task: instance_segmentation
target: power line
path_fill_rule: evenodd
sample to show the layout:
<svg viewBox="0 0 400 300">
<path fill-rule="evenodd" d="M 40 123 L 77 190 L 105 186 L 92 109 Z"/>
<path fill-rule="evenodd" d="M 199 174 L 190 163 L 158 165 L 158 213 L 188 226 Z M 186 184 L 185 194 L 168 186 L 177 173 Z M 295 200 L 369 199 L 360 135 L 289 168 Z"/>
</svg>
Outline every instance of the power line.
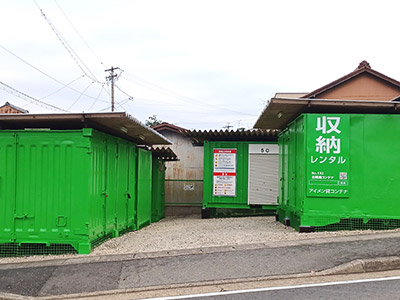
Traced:
<svg viewBox="0 0 400 300">
<path fill-rule="evenodd" d="M 41 100 L 49 97 L 59 92 L 73 83 L 78 80 L 82 78 L 83 77 L 85 76 L 83 75 L 82 75 L 77 78 L 71 81 L 71 82 L 64 86 L 51 93 L 46 96 L 40 98 L 39 100 Z"/>
<path fill-rule="evenodd" d="M 82 92 L 69 86 L 72 83 L 66 84 L 64 83 L 52 76 L 43 71 L 30 63 L 19 56 L 8 49 L 1 45 L 0 44 L 0 48 L 7 52 L 24 63 L 37 71 L 47 77 L 61 85 L 65 88 L 65 87 L 79 94 Z M 89 98 L 96 99 L 96 98 L 86 94 L 83 95 Z M 100 101 L 104 102 L 108 102 L 108 101 L 100 99 Z M 82 78 L 86 76 L 85 75 L 82 75 L 78 78 Z"/>
<path fill-rule="evenodd" d="M 253 114 L 246 113 L 233 110 L 216 105 L 210 104 L 206 102 L 200 100 L 185 96 L 179 94 L 175 92 L 157 85 L 142 79 L 140 79 L 133 75 L 125 72 L 125 75 L 133 80 L 138 84 L 148 89 L 157 91 L 158 92 L 175 98 L 185 102 L 190 102 L 195 103 L 198 105 L 211 107 L 231 112 L 243 114 L 253 116 Z"/>
<path fill-rule="evenodd" d="M 133 100 L 134 97 L 130 95 L 124 91 L 117 85 L 115 83 L 115 86 L 117 89 L 128 97 L 129 97 L 129 100 Z"/>
<path fill-rule="evenodd" d="M 80 38 L 91 52 L 96 59 L 99 60 L 101 65 L 103 65 L 103 63 L 102 61 L 96 54 L 83 37 L 77 29 L 72 22 L 68 17 L 64 11 L 58 3 L 57 0 L 54 0 L 57 6 L 60 10 L 64 16 L 70 24 L 72 28 L 73 28 Z M 111 96 L 109 92 L 104 88 L 104 84 L 98 80 L 97 79 L 93 73 L 90 70 L 76 54 L 74 51 L 75 54 L 81 61 L 87 69 L 93 76 L 96 82 L 101 84 L 103 90 Z M 98 96 L 95 100 L 96 101 L 98 100 Z M 64 41 L 66 40 L 63 37 Z M 71 50 L 73 49 L 70 46 Z M 92 80 L 94 79 L 92 78 L 91 78 Z"/>
<path fill-rule="evenodd" d="M 79 96 L 71 105 L 68 109 L 69 110 L 75 105 L 84 93 L 94 82 L 91 82 Z"/>
<path fill-rule="evenodd" d="M 90 111 L 92 108 L 97 102 L 103 90 L 105 90 L 104 87 L 104 83 L 103 85 L 100 90 L 100 91 L 97 97 L 90 107 L 89 107 L 87 111 Z"/>
<path fill-rule="evenodd" d="M 86 76 L 96 82 L 101 83 L 86 65 L 80 58 L 72 48 L 66 40 L 51 21 L 45 14 L 44 12 L 38 4 L 36 0 L 34 0 L 35 3 L 39 9 L 43 18 L 44 18 L 51 28 L 63 46 L 65 48 L 76 64 Z M 91 76 L 89 76 L 88 72 L 89 72 Z"/>
<path fill-rule="evenodd" d="M 0 81 L 0 88 L 1 88 L 5 91 L 18 97 L 27 101 L 38 105 L 42 107 L 56 111 L 68 112 L 68 111 L 63 109 L 47 103 L 28 95 L 4 83 Z"/>
<path fill-rule="evenodd" d="M 63 9 L 62 9 L 57 1 L 58 0 L 54 0 L 54 1 L 59 9 L 75 31 L 87 47 L 91 52 L 95 58 L 101 62 L 99 63 L 103 65 L 103 63 L 101 59 L 100 59 L 89 45 L 85 40 L 71 21 L 66 14 Z"/>
</svg>

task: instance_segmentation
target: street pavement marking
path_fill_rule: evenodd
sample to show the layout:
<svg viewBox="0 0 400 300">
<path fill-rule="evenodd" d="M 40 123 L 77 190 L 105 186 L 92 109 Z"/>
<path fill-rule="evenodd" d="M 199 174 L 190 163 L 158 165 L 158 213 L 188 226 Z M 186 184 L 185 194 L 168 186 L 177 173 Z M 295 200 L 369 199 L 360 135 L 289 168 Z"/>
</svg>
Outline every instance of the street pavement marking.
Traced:
<svg viewBox="0 0 400 300">
<path fill-rule="evenodd" d="M 172 300 L 192 298 L 207 297 L 237 294 L 259 292 L 292 289 L 318 287 L 336 285 L 342 285 L 358 283 L 373 282 L 385 281 L 396 280 L 400 280 L 400 276 L 394 276 L 392 277 L 375 278 L 367 279 L 353 280 L 332 282 L 311 284 L 307 284 L 290 286 L 284 286 L 265 288 L 252 289 L 242 290 L 228 291 L 209 293 L 188 295 L 165 297 L 150 298 L 142 299 L 140 300 Z"/>
</svg>

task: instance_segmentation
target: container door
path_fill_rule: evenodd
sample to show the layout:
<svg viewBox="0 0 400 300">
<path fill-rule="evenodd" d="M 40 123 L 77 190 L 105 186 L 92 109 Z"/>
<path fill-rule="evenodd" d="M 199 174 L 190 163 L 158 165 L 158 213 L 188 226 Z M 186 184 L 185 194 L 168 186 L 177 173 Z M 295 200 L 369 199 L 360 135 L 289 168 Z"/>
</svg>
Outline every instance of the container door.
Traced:
<svg viewBox="0 0 400 300">
<path fill-rule="evenodd" d="M 139 229 L 151 223 L 151 208 L 152 186 L 152 153 L 148 151 L 142 149 L 138 149 L 138 175 L 137 180 L 138 184 L 137 189 L 137 226 Z"/>
<path fill-rule="evenodd" d="M 279 153 L 278 144 L 249 144 L 249 187 L 248 204 L 253 205 L 277 205 L 278 186 Z"/>
<path fill-rule="evenodd" d="M 40 216 L 36 216 L 35 207 L 39 207 L 47 211 L 46 203 L 51 192 L 48 188 L 50 184 L 51 176 L 49 166 L 51 146 L 44 141 L 38 142 L 30 137 L 19 133 L 16 137 L 16 179 L 15 210 L 14 216 L 15 224 L 15 234 L 17 239 L 29 239 L 30 235 L 34 235 L 38 233 L 41 228 L 37 228 L 36 219 L 40 219 Z M 43 222 L 47 221 L 44 217 Z M 46 229 L 48 227 L 41 226 Z"/>
<path fill-rule="evenodd" d="M 128 199 L 127 218 L 128 222 L 128 226 L 136 229 L 136 202 L 137 196 L 136 192 L 137 184 L 136 180 L 137 162 L 137 149 L 135 145 L 130 145 L 128 149 L 128 193 L 127 197 Z"/>
<path fill-rule="evenodd" d="M 117 229 L 120 232 L 128 227 L 128 214 L 127 216 L 128 208 L 128 198 L 130 195 L 128 190 L 129 174 L 129 151 L 127 143 L 118 143 L 117 170 L 117 192 L 116 207 Z"/>
<path fill-rule="evenodd" d="M 6 132 L 0 132 L 0 205 L 0 242 L 7 242 L 15 240 L 14 229 L 14 211 L 15 201 L 16 183 L 15 179 L 16 165 L 16 137 L 14 133 Z"/>
<path fill-rule="evenodd" d="M 106 171 L 107 175 L 106 180 L 106 187 L 105 210 L 105 230 L 106 234 L 111 233 L 115 234 L 116 228 L 117 219 L 116 210 L 117 188 L 117 160 L 118 152 L 117 143 L 111 140 L 107 140 L 107 167 Z"/>
<path fill-rule="evenodd" d="M 83 212 L 75 213 L 73 217 L 70 212 L 72 200 L 76 197 L 75 193 L 82 194 L 76 183 L 86 179 L 80 174 L 74 174 L 75 164 L 78 158 L 74 152 L 74 146 L 76 142 L 71 136 L 66 136 L 48 132 L 27 132 L 19 132 L 16 138 L 16 184 L 14 221 L 15 227 L 15 235 L 17 240 L 34 241 L 42 239 L 59 239 L 64 236 L 64 232 L 69 232 L 73 218 L 84 218 Z"/>
</svg>

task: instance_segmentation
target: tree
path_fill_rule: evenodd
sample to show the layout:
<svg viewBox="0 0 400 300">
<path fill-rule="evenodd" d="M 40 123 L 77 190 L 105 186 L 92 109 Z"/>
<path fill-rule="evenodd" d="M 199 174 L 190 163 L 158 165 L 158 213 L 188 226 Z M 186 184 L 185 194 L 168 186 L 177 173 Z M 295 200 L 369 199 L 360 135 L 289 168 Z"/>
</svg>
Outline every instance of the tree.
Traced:
<svg viewBox="0 0 400 300">
<path fill-rule="evenodd" d="M 150 127 L 153 126 L 161 124 L 164 121 L 157 119 L 157 115 L 151 115 L 153 116 L 149 116 L 145 122 L 145 125 Z"/>
</svg>

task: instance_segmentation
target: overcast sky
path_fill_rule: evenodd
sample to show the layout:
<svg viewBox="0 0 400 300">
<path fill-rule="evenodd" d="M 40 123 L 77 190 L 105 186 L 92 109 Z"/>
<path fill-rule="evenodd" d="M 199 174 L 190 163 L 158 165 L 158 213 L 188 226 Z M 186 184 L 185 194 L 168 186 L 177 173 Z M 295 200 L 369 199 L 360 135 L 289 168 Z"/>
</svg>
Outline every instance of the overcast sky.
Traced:
<svg viewBox="0 0 400 300">
<path fill-rule="evenodd" d="M 106 83 L 106 70 L 113 66 L 123 70 L 115 85 L 116 111 L 126 111 L 141 121 L 154 114 L 160 119 L 190 129 L 218 129 L 229 123 L 233 126 L 251 128 L 265 106 L 265 102 L 277 92 L 310 92 L 354 70 L 362 60 L 367 60 L 372 68 L 400 81 L 400 67 L 398 30 L 400 1 L 312 1 L 224 0 L 108 0 L 21 0 L 0 0 L 1 17 L 0 64 L 0 105 L 7 101 L 32 112 L 57 112 L 43 104 L 39 105 L 33 100 L 11 94 L 11 87 L 35 99 L 70 112 L 89 112 L 110 111 L 110 85 Z"/>
</svg>

